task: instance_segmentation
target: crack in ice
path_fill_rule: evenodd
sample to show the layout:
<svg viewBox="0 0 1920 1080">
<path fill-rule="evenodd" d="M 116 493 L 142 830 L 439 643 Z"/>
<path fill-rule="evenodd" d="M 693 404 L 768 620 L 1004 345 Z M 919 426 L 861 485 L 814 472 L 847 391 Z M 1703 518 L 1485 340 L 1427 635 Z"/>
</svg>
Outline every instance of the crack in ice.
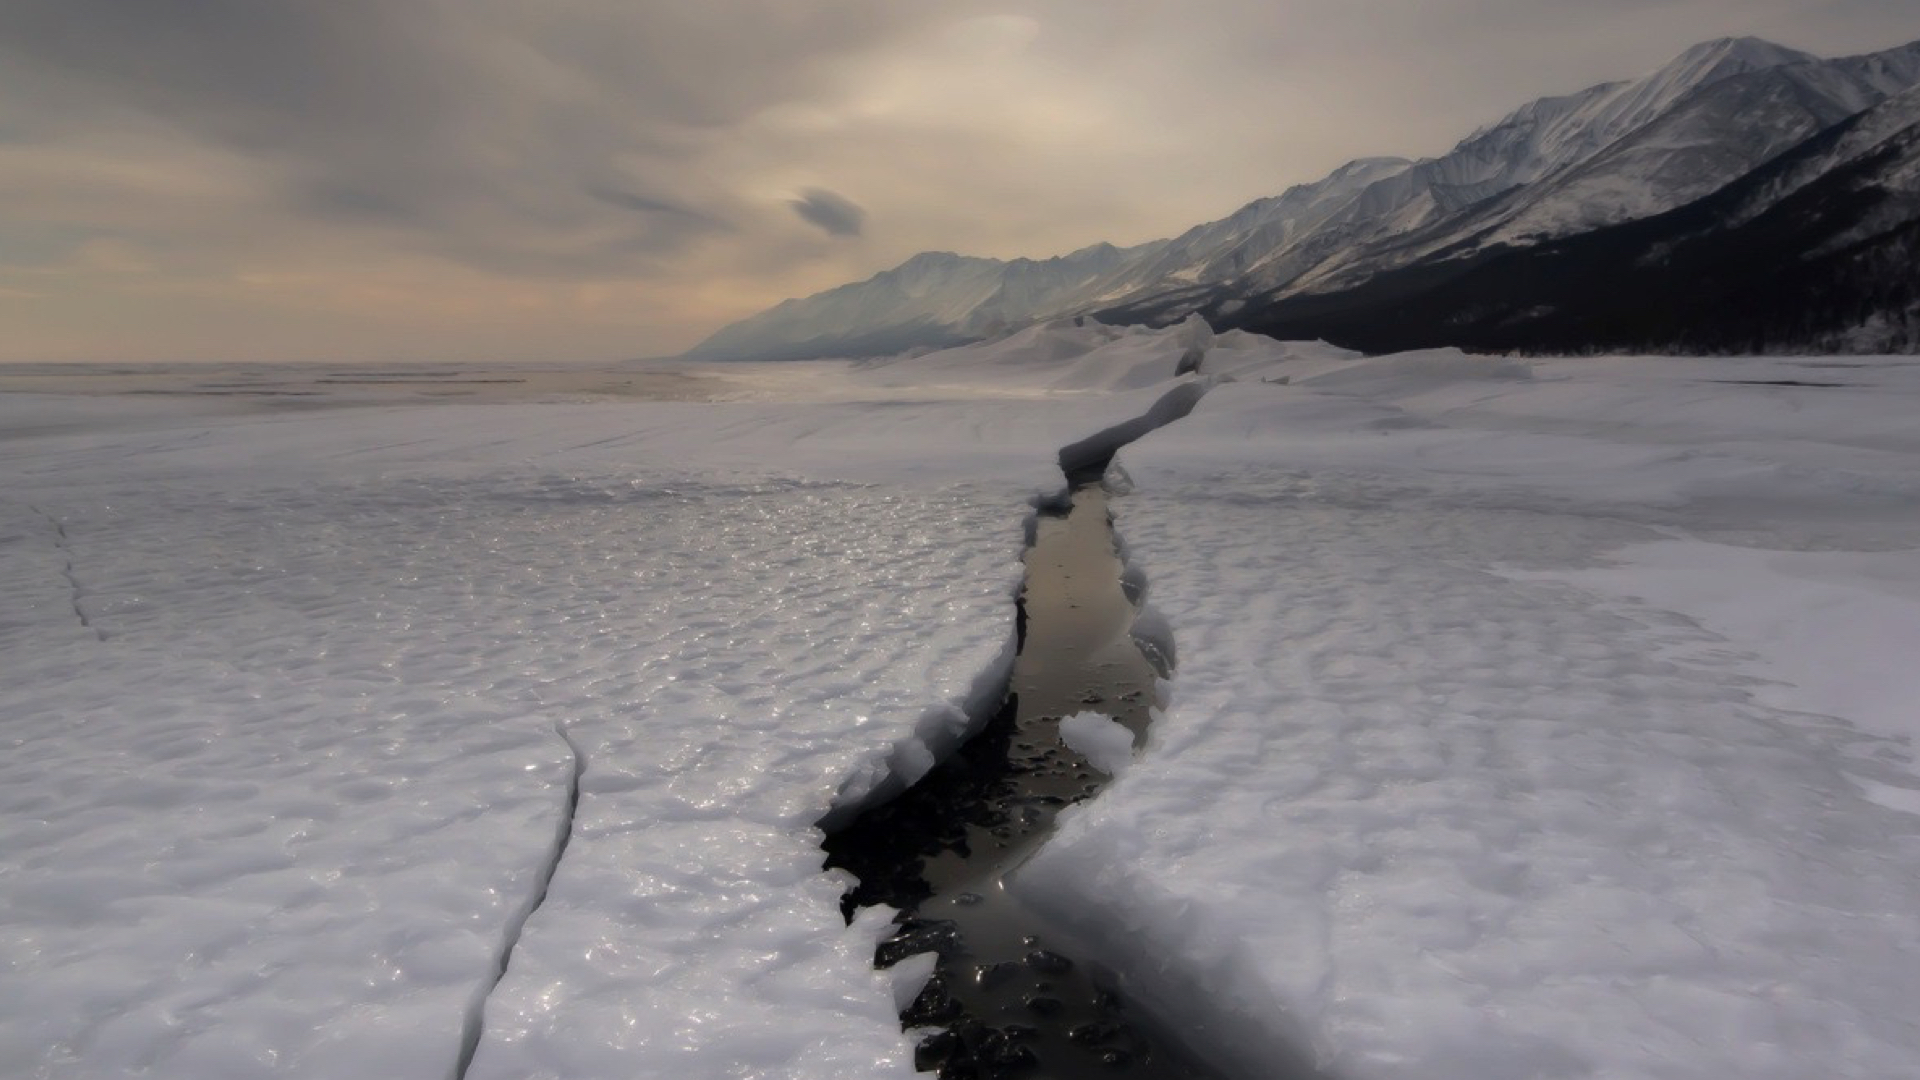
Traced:
<svg viewBox="0 0 1920 1080">
<path fill-rule="evenodd" d="M 64 559 L 62 573 L 68 585 L 70 605 L 75 616 L 82 626 L 92 632 L 98 641 L 104 642 L 109 639 L 104 630 L 95 625 L 84 609 L 81 602 L 86 594 L 75 572 L 71 543 L 63 523 L 57 518 L 36 505 L 30 505 L 29 509 L 47 521 L 54 531 L 54 545 Z"/>
<path fill-rule="evenodd" d="M 883 903 L 901 910 L 895 934 L 878 948 L 875 966 L 890 967 L 914 955 L 935 954 L 931 980 L 901 1014 L 907 1028 L 939 1028 L 916 1051 L 916 1067 L 948 1078 L 1009 1076 L 1037 1067 L 1059 1080 L 1108 1075 L 1116 1070 L 1159 1080 L 1209 1080 L 1219 1075 L 1169 1031 L 1113 991 L 1118 982 L 1102 959 L 1076 960 L 1059 949 L 1061 928 L 1023 906 L 1004 886 L 1005 877 L 1043 844 L 1060 809 L 1096 796 L 1107 782 L 1062 732 L 1063 722 L 1093 709 L 1124 726 L 1136 747 L 1144 743 L 1158 678 L 1171 676 L 1171 630 L 1142 603 L 1144 576 L 1127 562 L 1107 507 L 1105 479 L 1114 454 L 1129 442 L 1188 415 L 1212 384 L 1199 379 L 1173 388 L 1144 414 L 1062 448 L 1058 459 L 1069 485 L 1061 497 L 1036 503 L 1042 519 L 1028 540 L 1026 581 L 1019 598 L 1019 660 L 1001 710 L 979 733 L 895 798 L 872 801 L 827 836 L 828 865 L 851 870 L 858 882 L 842 903 L 849 920 L 857 907 Z"/>
<path fill-rule="evenodd" d="M 586 765 L 586 754 L 564 722 L 556 721 L 552 729 L 567 748 L 571 759 L 562 815 L 556 827 L 555 839 L 540 870 L 539 887 L 528 904 L 509 919 L 502 936 L 491 979 L 472 1001 L 464 1020 L 460 1055 L 451 1076 L 455 1080 L 465 1080 L 484 1034 L 486 1004 L 505 978 L 513 955 L 528 922 L 545 901 L 571 839 L 581 797 L 581 783 Z"/>
</svg>

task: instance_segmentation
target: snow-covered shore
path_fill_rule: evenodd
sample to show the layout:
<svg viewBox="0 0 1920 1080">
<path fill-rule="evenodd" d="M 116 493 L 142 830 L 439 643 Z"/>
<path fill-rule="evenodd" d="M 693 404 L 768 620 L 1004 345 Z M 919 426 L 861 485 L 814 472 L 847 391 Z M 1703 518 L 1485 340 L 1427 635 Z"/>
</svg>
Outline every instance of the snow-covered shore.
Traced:
<svg viewBox="0 0 1920 1080">
<path fill-rule="evenodd" d="M 0 395 L 0 736 L 10 751 L 0 766 L 0 1057 L 46 1077 L 447 1076 L 474 1034 L 473 1077 L 912 1075 L 890 984 L 868 966 L 876 926 L 843 927 L 811 826 L 832 805 L 922 765 L 1005 668 L 1026 501 L 1059 486 L 1058 449 L 1145 412 L 1167 389 L 1194 335 L 1055 325 L 991 346 L 881 364 L 723 371 L 732 401 L 417 400 L 363 387 L 341 407 L 277 409 L 210 397 Z M 1225 334 L 1194 378 L 1215 383 L 1193 414 L 1123 450 L 1119 530 L 1178 646 L 1171 705 L 1142 758 L 1014 878 L 1017 890 L 1113 950 L 1141 993 L 1245 1064 L 1286 1043 L 1350 1079 L 1520 1077 L 1893 1077 L 1920 1068 L 1920 910 L 1920 785 L 1911 764 L 1920 639 L 1920 369 L 1909 360 L 1486 360 L 1439 354 L 1373 359 Z M 578 812 L 549 890 L 546 884 L 579 755 Z"/>
</svg>

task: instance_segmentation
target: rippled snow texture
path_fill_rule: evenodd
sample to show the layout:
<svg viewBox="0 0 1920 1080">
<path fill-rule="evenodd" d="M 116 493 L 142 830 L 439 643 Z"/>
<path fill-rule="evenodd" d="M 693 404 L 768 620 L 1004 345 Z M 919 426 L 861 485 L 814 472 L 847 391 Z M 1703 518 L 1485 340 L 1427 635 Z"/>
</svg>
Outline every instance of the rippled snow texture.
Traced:
<svg viewBox="0 0 1920 1080">
<path fill-rule="evenodd" d="M 892 981 L 868 963 L 884 912 L 844 928 L 811 824 L 828 807 L 913 773 L 1007 662 L 1025 499 L 1058 486 L 1057 450 L 1147 411 L 1183 354 L 1177 337 L 1059 327 L 921 364 L 997 400 L 943 401 L 887 366 L 793 365 L 752 377 L 812 403 L 460 405 L 235 411 L 146 398 L 0 398 L 0 1071 L 51 1077 L 446 1077 L 556 845 L 577 745 L 586 759 L 574 836 L 486 1011 L 474 1077 L 903 1077 L 911 1072 Z M 1190 1038 L 1263 1077 L 1290 1046 L 1316 1054 L 1342 1080 L 1888 1080 L 1920 1062 L 1920 819 L 1911 806 L 1920 630 L 1920 370 L 1907 361 L 1601 359 L 1523 362 L 1442 352 L 1376 359 L 1225 334 L 1200 364 L 1214 386 L 1192 414 L 1122 452 L 1135 494 L 1112 504 L 1153 640 L 1178 646 L 1170 703 L 1137 761 L 1013 878 L 1013 888 L 1091 942 Z M 1125 356 L 1101 378 L 1088 358 L 1117 339 Z M 1048 396 L 1061 383 L 1134 389 Z"/>
<path fill-rule="evenodd" d="M 228 431 L 227 465 L 201 464 L 161 486 L 124 484 L 91 446 L 64 475 L 83 488 L 0 502 L 1 644 L 6 911 L 0 917 L 0 1059 L 31 1076 L 446 1076 L 471 1005 L 489 987 L 506 926 L 532 902 L 561 817 L 571 761 L 561 727 L 587 755 L 576 831 L 544 908 L 532 918 L 489 1016 L 473 1075 L 910 1075 L 888 984 L 869 967 L 873 928 L 845 929 L 810 826 L 845 781 L 871 770 L 894 746 L 953 731 L 978 677 L 997 668 L 1010 644 L 1023 492 L 1018 485 L 926 491 L 779 480 L 669 479 L 661 468 L 544 475 L 517 469 L 449 478 L 381 475 L 263 483 L 249 477 L 248 438 Z M 432 416 L 393 412 L 388 434 L 398 441 Z"/>
</svg>

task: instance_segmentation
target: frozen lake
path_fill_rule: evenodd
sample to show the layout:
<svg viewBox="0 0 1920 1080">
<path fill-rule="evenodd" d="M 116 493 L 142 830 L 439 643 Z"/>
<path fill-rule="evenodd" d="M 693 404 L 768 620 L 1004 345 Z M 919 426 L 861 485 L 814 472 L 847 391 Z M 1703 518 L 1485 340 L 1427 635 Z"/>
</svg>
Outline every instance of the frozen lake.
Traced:
<svg viewBox="0 0 1920 1080">
<path fill-rule="evenodd" d="M 883 799 L 925 774 L 994 703 L 1011 674 L 1021 554 L 1034 499 L 1060 490 L 1060 450 L 1162 408 L 1194 334 L 1048 325 L 999 343 L 900 361 L 727 367 L 0 369 L 0 808 L 0 1059 L 41 1077 L 453 1076 L 496 1077 L 909 1077 L 917 1036 L 899 1028 L 926 966 L 873 970 L 888 912 L 840 917 L 847 876 L 822 871 L 819 821 Z M 1373 359 L 1225 334 L 1183 382 L 1189 414 L 1123 448 L 1108 483 L 1143 635 L 1173 643 L 1179 665 L 1133 763 L 1008 879 L 1008 888 L 1231 1075 L 1252 1077 L 1291 1051 L 1348 1080 L 1517 1077 L 1888 1078 L 1920 1067 L 1920 784 L 1913 767 L 1920 633 L 1920 369 L 1911 358 L 1506 361 L 1437 353 Z"/>
</svg>

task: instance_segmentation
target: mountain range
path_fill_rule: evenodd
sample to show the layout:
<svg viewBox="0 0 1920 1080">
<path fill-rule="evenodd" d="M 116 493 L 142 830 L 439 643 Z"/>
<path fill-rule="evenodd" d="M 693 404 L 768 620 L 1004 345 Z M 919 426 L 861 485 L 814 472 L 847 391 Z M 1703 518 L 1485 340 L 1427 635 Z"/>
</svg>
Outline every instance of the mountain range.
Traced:
<svg viewBox="0 0 1920 1080">
<path fill-rule="evenodd" d="M 1697 44 L 1651 75 L 1529 103 L 1434 159 L 1367 158 L 1176 236 L 1128 248 L 1099 244 L 1054 259 L 1001 261 L 932 251 L 860 282 L 790 301 L 719 330 L 689 356 L 771 359 L 874 355 L 977 341 L 1065 314 L 1161 325 L 1198 313 L 1214 325 L 1374 351 L 1440 345 L 1523 351 L 1913 351 L 1920 348 L 1920 275 L 1913 272 L 1920 222 L 1920 42 L 1867 55 L 1824 59 L 1751 37 Z"/>
</svg>

